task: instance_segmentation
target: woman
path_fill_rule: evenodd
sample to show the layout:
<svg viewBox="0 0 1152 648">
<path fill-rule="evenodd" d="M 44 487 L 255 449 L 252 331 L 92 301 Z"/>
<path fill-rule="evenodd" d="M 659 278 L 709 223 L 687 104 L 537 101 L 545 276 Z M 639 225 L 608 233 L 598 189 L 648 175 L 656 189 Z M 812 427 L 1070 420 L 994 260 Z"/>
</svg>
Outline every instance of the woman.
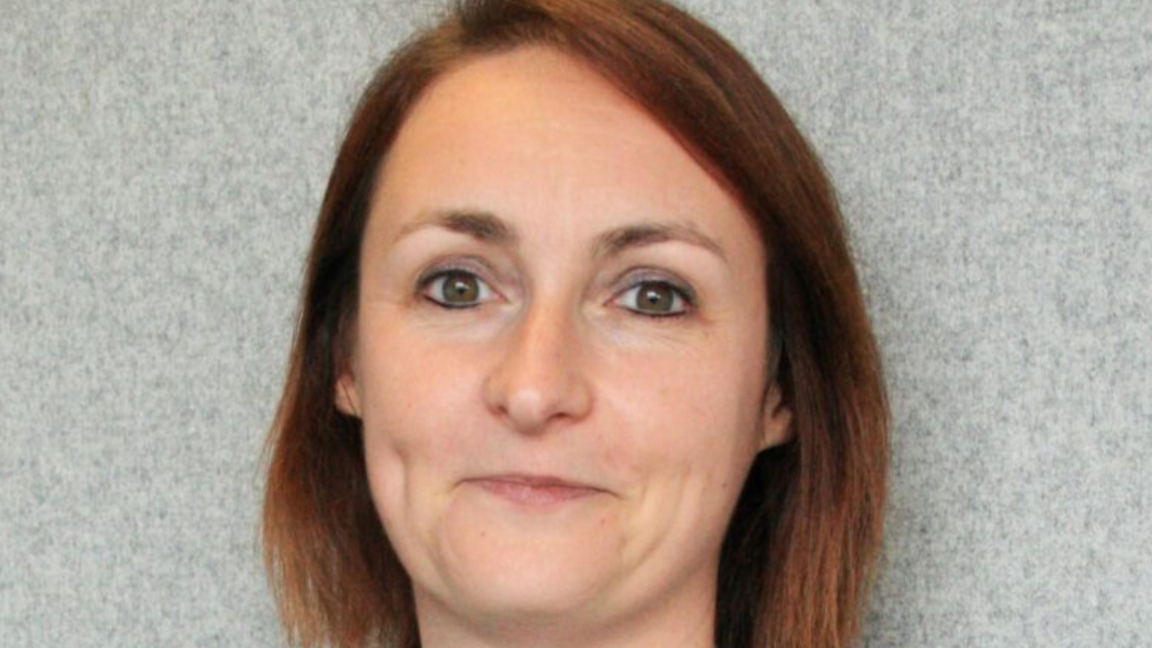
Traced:
<svg viewBox="0 0 1152 648">
<path fill-rule="evenodd" d="M 441 23 L 411 40 L 380 70 L 357 107 L 331 176 L 312 245 L 287 384 L 271 434 L 263 532 L 267 567 L 290 640 L 301 645 L 660 647 L 840 647 L 854 639 L 881 536 L 888 416 L 881 369 L 833 195 L 814 154 L 753 68 L 711 29 L 658 0 L 482 0 L 461 2 Z"/>
</svg>

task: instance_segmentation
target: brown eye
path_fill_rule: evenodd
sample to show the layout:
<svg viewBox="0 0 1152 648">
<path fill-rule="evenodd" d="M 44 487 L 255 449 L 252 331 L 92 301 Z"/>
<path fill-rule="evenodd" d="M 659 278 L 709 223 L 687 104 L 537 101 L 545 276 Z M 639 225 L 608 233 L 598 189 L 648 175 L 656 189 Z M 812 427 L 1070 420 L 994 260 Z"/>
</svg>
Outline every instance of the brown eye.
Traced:
<svg viewBox="0 0 1152 648">
<path fill-rule="evenodd" d="M 624 294 L 636 293 L 636 306 L 631 309 L 641 314 L 652 318 L 675 317 L 687 314 L 687 308 L 677 308 L 681 303 L 691 305 L 692 301 L 685 291 L 665 281 L 646 280 L 636 284 Z"/>
</svg>

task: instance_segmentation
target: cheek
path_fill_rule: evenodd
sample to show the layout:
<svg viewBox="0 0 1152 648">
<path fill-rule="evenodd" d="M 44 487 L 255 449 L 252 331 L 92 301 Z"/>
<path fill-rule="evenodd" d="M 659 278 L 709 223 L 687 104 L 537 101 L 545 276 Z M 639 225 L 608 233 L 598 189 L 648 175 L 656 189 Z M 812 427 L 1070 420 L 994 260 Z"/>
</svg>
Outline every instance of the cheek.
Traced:
<svg viewBox="0 0 1152 648">
<path fill-rule="evenodd" d="M 613 406 L 622 418 L 620 429 L 630 431 L 623 439 L 602 445 L 604 462 L 615 465 L 630 464 L 636 471 L 683 482 L 685 487 L 737 489 L 742 485 L 742 472 L 750 463 L 756 447 L 756 381 L 747 363 L 735 355 L 713 352 L 692 354 L 687 357 L 647 359 L 646 364 L 620 363 L 616 376 L 620 383 L 599 393 L 613 400 Z"/>
<path fill-rule="evenodd" d="M 443 486 L 431 484 L 433 477 L 453 475 L 453 460 L 459 457 L 468 426 L 463 419 L 464 394 L 471 379 L 466 372 L 473 364 L 458 355 L 427 348 L 384 331 L 377 331 L 372 343 L 361 348 L 360 377 L 364 403 L 365 455 L 374 493 L 388 513 L 400 505 L 411 507 L 415 486 L 443 490 Z"/>
<path fill-rule="evenodd" d="M 645 370 L 620 371 L 616 376 L 620 382 L 598 392 L 611 399 L 619 432 L 600 445 L 601 460 L 628 483 L 622 560 L 629 565 L 648 564 L 661 579 L 678 570 L 693 568 L 717 555 L 728 521 L 756 451 L 748 409 L 748 377 L 739 363 L 716 356 L 646 364 Z"/>
<path fill-rule="evenodd" d="M 404 332 L 403 328 L 380 325 L 368 331 L 370 338 L 360 348 L 359 376 L 364 398 L 365 427 L 375 440 L 387 444 L 400 454 L 416 453 L 423 446 L 434 450 L 436 442 L 449 443 L 442 432 L 455 430 L 450 423 L 454 414 L 460 411 L 462 391 L 469 380 L 468 371 L 475 364 L 452 350 Z M 385 323 L 398 317 L 387 311 L 372 318 Z M 435 428 L 436 434 L 428 433 Z"/>
</svg>

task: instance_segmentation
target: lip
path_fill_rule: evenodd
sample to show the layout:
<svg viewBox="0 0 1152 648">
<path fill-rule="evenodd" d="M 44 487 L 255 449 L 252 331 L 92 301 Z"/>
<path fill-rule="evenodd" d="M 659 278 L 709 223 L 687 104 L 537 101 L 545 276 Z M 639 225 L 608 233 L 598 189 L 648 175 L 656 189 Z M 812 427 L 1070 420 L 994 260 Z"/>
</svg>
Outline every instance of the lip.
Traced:
<svg viewBox="0 0 1152 648">
<path fill-rule="evenodd" d="M 605 490 L 586 484 L 549 475 L 501 474 L 469 479 L 465 481 L 506 500 L 519 505 L 533 507 L 552 506 L 607 492 Z"/>
</svg>

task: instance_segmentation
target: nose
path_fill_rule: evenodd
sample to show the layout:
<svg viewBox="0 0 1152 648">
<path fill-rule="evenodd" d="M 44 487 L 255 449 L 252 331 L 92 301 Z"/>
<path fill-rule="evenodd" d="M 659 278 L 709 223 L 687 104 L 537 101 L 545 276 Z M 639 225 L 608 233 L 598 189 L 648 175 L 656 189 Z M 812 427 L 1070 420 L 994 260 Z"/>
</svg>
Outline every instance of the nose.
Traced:
<svg viewBox="0 0 1152 648">
<path fill-rule="evenodd" d="M 541 305 L 525 313 L 506 332 L 498 346 L 499 359 L 484 383 L 484 395 L 489 409 L 520 433 L 540 435 L 555 424 L 553 420 L 565 418 L 578 420 L 586 415 L 592 401 L 592 393 L 581 363 L 582 355 L 581 330 L 565 308 L 557 304 Z"/>
</svg>

